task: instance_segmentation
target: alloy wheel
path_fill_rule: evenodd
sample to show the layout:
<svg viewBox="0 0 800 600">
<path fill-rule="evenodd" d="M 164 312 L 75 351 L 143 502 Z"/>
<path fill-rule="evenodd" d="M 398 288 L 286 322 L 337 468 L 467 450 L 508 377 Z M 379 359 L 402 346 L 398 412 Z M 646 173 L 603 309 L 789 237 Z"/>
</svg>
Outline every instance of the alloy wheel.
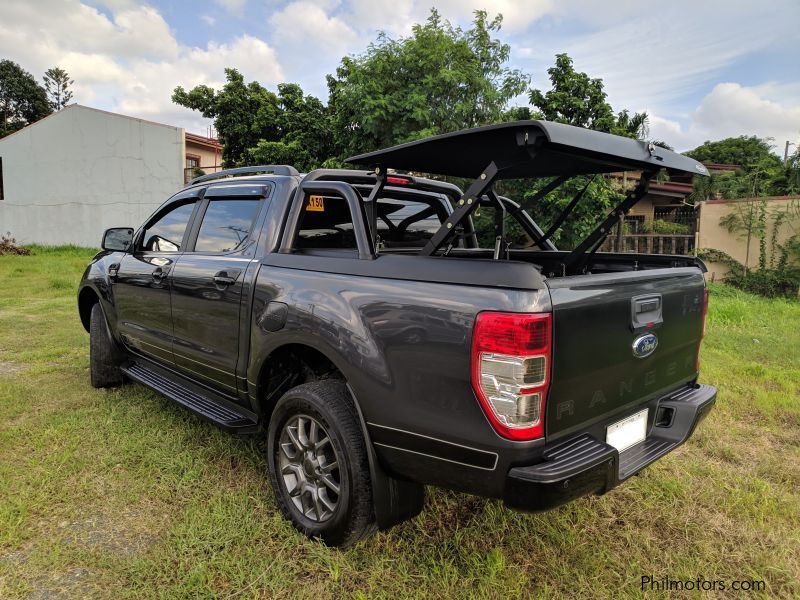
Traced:
<svg viewBox="0 0 800 600">
<path fill-rule="evenodd" d="M 279 469 L 284 487 L 296 509 L 307 519 L 319 523 L 326 521 L 334 515 L 340 500 L 341 478 L 340 461 L 326 430 L 319 421 L 310 416 L 302 414 L 292 416 L 283 427 L 279 441 Z"/>
</svg>

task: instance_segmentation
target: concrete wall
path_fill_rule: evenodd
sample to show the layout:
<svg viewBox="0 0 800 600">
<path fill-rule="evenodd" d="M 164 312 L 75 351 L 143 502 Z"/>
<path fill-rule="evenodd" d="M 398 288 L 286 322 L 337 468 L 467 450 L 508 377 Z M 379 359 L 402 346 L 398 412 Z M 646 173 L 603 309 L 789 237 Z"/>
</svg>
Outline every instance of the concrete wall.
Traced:
<svg viewBox="0 0 800 600">
<path fill-rule="evenodd" d="M 73 105 L 0 141 L 5 198 L 0 201 L 0 234 L 8 232 L 20 242 L 50 244 L 75 244 L 98 248 L 103 230 L 115 226 L 138 226 L 159 205 L 183 186 L 184 146 L 182 129 L 79 106 Z"/>
<path fill-rule="evenodd" d="M 720 219 L 732 213 L 739 212 L 744 215 L 752 205 L 753 210 L 758 210 L 758 205 L 762 198 L 753 199 L 725 200 L 714 200 L 702 203 L 700 208 L 698 242 L 698 249 L 714 249 L 724 251 L 744 265 L 748 255 L 746 234 L 730 233 L 720 223 Z M 767 228 L 768 260 L 773 227 L 774 212 L 789 210 L 792 217 L 780 227 L 777 238 L 778 243 L 783 243 L 791 236 L 800 232 L 800 197 L 771 197 L 764 199 L 767 203 Z M 758 266 L 760 247 L 758 236 L 751 236 L 749 255 L 746 262 L 751 269 Z M 728 267 L 719 263 L 708 263 L 708 277 L 723 278 L 728 272 Z"/>
</svg>

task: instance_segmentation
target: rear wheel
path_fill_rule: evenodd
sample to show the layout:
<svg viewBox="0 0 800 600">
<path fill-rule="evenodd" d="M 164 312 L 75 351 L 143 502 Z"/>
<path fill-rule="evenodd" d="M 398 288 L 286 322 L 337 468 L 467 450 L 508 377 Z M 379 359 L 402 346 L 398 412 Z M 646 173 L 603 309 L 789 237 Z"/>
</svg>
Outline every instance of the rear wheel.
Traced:
<svg viewBox="0 0 800 600">
<path fill-rule="evenodd" d="M 376 531 L 369 466 L 365 442 L 352 400 L 344 383 L 330 380 L 303 384 L 288 391 L 281 399 L 273 412 L 268 432 L 268 457 L 270 480 L 283 514 L 302 532 L 310 537 L 319 537 L 328 545 L 346 547 Z"/>
<path fill-rule="evenodd" d="M 118 365 L 118 352 L 108 329 L 103 311 L 98 302 L 92 307 L 90 319 L 90 371 L 91 385 L 96 388 L 117 386 L 123 384 L 123 375 Z"/>
</svg>

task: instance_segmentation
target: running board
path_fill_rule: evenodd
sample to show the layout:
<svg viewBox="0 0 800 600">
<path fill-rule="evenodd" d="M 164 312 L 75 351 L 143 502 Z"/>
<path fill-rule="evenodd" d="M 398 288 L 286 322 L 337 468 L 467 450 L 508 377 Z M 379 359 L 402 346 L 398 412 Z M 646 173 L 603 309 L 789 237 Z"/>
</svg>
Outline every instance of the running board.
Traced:
<svg viewBox="0 0 800 600">
<path fill-rule="evenodd" d="M 257 414 L 236 405 L 219 394 L 196 384 L 178 374 L 142 361 L 137 361 L 122 367 L 123 373 L 133 380 L 148 387 L 187 408 L 224 429 L 240 433 L 249 433 L 257 431 L 259 427 Z"/>
</svg>

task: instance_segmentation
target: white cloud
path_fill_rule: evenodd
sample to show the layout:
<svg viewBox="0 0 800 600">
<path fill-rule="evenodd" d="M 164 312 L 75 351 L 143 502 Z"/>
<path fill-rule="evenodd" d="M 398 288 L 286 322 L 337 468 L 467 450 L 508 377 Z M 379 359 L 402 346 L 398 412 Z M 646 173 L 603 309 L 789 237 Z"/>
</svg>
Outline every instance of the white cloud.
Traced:
<svg viewBox="0 0 800 600">
<path fill-rule="evenodd" d="M 170 99 L 173 88 L 179 84 L 187 88 L 200 84 L 218 86 L 223 83 L 225 66 L 237 66 L 248 79 L 258 80 L 265 84 L 274 84 L 284 79 L 284 74 L 272 47 L 258 38 L 242 35 L 224 44 L 211 41 L 203 48 L 185 46 L 178 42 L 164 19 L 154 8 L 116 1 L 110 17 L 78 0 L 60 1 L 50 0 L 34 3 L 22 1 L 4 4 L 4 17 L 0 24 L 0 55 L 16 61 L 39 78 L 46 69 L 55 65 L 65 68 L 74 80 L 74 100 L 81 103 L 202 131 L 208 122 L 198 114 L 173 104 Z"/>
<path fill-rule="evenodd" d="M 235 16 L 242 17 L 244 14 L 244 10 L 248 0 L 214 0 L 216 4 L 223 8 L 231 14 Z"/>
<path fill-rule="evenodd" d="M 765 90 L 776 89 L 774 85 L 746 87 L 736 83 L 720 83 L 715 86 L 691 115 L 687 126 L 683 127 L 675 121 L 651 115 L 651 137 L 663 140 L 676 146 L 677 150 L 689 150 L 707 141 L 742 135 L 754 135 L 764 138 L 773 138 L 777 151 L 781 151 L 786 140 L 796 143 L 800 141 L 800 104 L 787 105 L 762 95 Z"/>
<path fill-rule="evenodd" d="M 200 19 L 208 26 L 212 26 L 216 23 L 216 19 L 212 16 L 208 15 L 201 15 Z"/>
<path fill-rule="evenodd" d="M 321 52 L 325 56 L 332 54 L 340 57 L 357 39 L 356 33 L 345 21 L 338 17 L 328 15 L 325 9 L 316 3 L 305 0 L 289 3 L 283 10 L 271 15 L 269 22 L 273 29 L 273 37 L 279 45 L 288 46 L 293 49 L 304 48 L 312 48 Z M 312 56 L 313 60 L 318 61 L 319 56 Z M 307 49 L 306 54 L 312 54 Z"/>
<path fill-rule="evenodd" d="M 475 10 L 486 10 L 491 18 L 499 13 L 503 15 L 503 31 L 510 33 L 524 31 L 530 24 L 556 9 L 556 0 L 349 0 L 342 13 L 350 24 L 360 32 L 382 30 L 395 35 L 409 35 L 414 23 L 424 22 L 430 14 L 431 7 L 435 7 L 443 18 L 455 23 L 471 23 Z"/>
<path fill-rule="evenodd" d="M 778 42 L 786 35 L 789 40 L 793 35 L 800 12 L 797 0 L 766 0 L 756 3 L 676 0 L 654 11 L 648 3 L 615 3 L 613 9 L 602 3 L 603 10 L 620 18 L 611 21 L 603 11 L 583 11 L 583 3 L 567 2 L 559 7 L 560 11 L 571 18 L 589 20 L 595 33 L 579 35 L 570 40 L 559 40 L 559 46 L 573 57 L 577 68 L 594 76 L 603 78 L 613 106 L 648 106 L 655 110 L 668 107 L 708 87 L 708 79 L 743 58 Z"/>
<path fill-rule="evenodd" d="M 223 84 L 224 68 L 235 65 L 248 80 L 253 79 L 266 83 L 274 84 L 283 80 L 284 76 L 271 47 L 260 39 L 245 35 L 238 38 L 231 44 L 218 44 L 211 41 L 206 49 L 195 48 L 183 50 L 175 61 L 159 61 L 135 60 L 131 62 L 130 76 L 118 82 L 124 94 L 116 106 L 122 113 L 149 116 L 177 115 L 184 111 L 170 102 L 170 96 L 176 84 L 189 88 L 201 83 L 217 87 Z"/>
</svg>

